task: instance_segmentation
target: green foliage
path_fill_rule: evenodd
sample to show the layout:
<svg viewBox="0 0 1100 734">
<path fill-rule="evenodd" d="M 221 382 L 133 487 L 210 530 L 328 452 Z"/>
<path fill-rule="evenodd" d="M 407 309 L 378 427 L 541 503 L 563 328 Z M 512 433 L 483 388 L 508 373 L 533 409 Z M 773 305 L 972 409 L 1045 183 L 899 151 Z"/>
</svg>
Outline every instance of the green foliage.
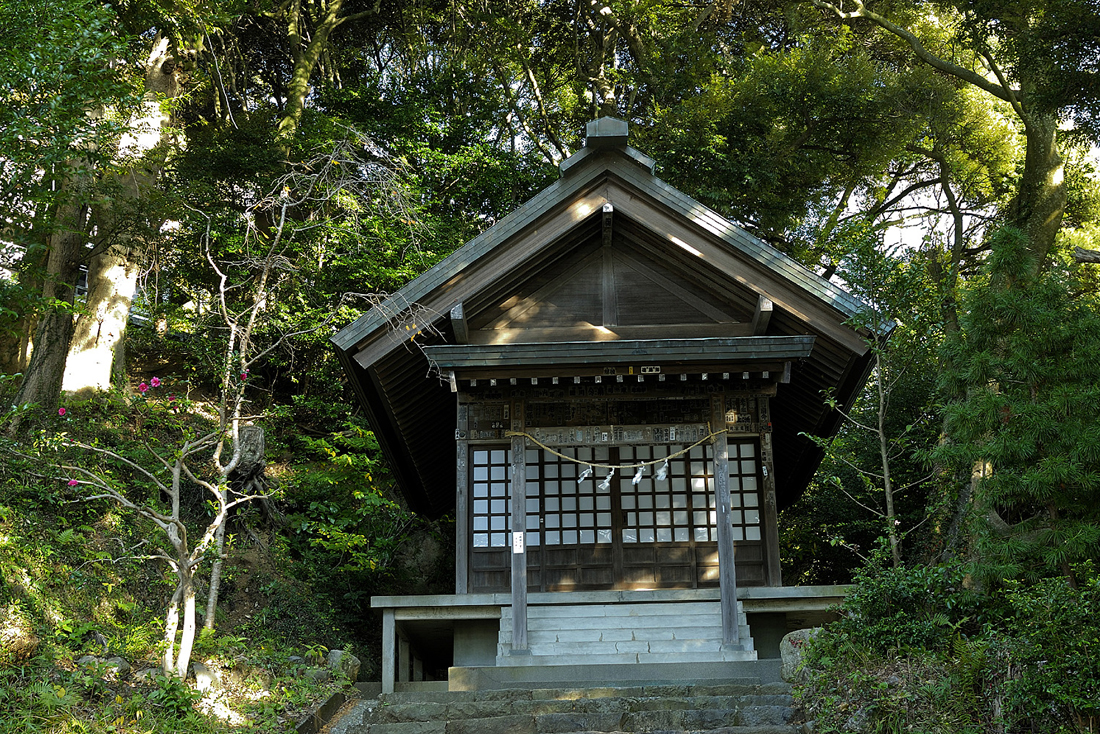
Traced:
<svg viewBox="0 0 1100 734">
<path fill-rule="evenodd" d="M 1030 587 L 1016 584 L 985 597 L 965 588 L 960 568 L 948 567 L 880 570 L 872 566 L 861 573 L 858 588 L 844 603 L 841 620 L 813 638 L 807 657 L 808 680 L 797 693 L 801 703 L 822 732 L 971 732 L 975 734 L 1062 733 L 1091 731 L 1100 716 L 1100 673 L 1093 650 L 1100 639 L 1100 627 L 1095 610 L 1100 598 L 1100 583 L 1091 568 L 1078 569 L 1084 581 L 1076 590 L 1063 578 L 1048 579 Z"/>
<path fill-rule="evenodd" d="M 0 7 L 0 27 L 4 28 L 5 41 L 0 48 L 0 188 L 3 216 L 23 223 L 35 213 L 35 206 L 49 206 L 57 193 L 50 180 L 67 178 L 69 167 L 93 166 L 103 162 L 112 138 L 120 130 L 118 114 L 104 114 L 109 105 L 133 103 L 132 91 L 117 60 L 126 55 L 125 40 L 114 32 L 115 14 L 109 6 L 87 0 L 60 0 L 46 4 L 29 0 L 6 0 Z"/>
<path fill-rule="evenodd" d="M 784 550 L 785 577 L 805 583 L 846 580 L 879 539 L 896 533 L 900 556 L 908 558 L 927 547 L 930 525 L 925 522 L 934 495 L 923 452 L 935 440 L 939 421 L 934 400 L 936 350 L 943 331 L 936 291 L 929 279 L 924 252 L 884 245 L 882 233 L 865 221 L 851 221 L 837 227 L 830 239 L 841 279 L 869 305 L 850 322 L 865 334 L 890 335 L 866 340 L 874 360 L 867 385 L 850 408 L 840 405 L 831 395 L 823 396 L 826 403 L 846 416 L 835 438 L 817 440 L 826 456 L 811 485 L 795 505 L 784 510 L 780 525 Z"/>
<path fill-rule="evenodd" d="M 1100 549 L 1100 425 L 1094 407 L 1100 400 L 1100 314 L 1092 297 L 1074 297 L 1072 275 L 1057 267 L 1038 275 L 1022 234 L 1007 228 L 998 233 L 983 281 L 969 289 L 963 302 L 962 330 L 944 345 L 945 365 L 940 381 L 945 394 L 956 397 L 947 405 L 947 431 L 952 440 L 938 448 L 933 456 L 968 477 L 975 465 L 986 467 L 976 488 L 973 521 L 974 544 L 981 557 L 977 573 L 989 584 L 1012 578 L 1034 579 L 1053 574 L 1072 575 L 1072 564 L 1099 557 Z"/>
<path fill-rule="evenodd" d="M 958 566 L 922 566 L 895 568 L 885 563 L 888 558 L 886 548 L 880 547 L 871 563 L 859 570 L 856 576 L 856 588 L 845 601 L 843 615 L 834 630 L 860 641 L 871 651 L 881 654 L 891 650 L 906 651 L 921 649 L 933 652 L 946 652 L 959 632 L 979 629 L 988 601 L 965 588 L 965 571 Z"/>
<path fill-rule="evenodd" d="M 1100 645 L 1100 579 L 1092 569 L 1085 569 L 1080 587 L 1072 588 L 1065 578 L 1046 579 L 1031 587 L 1012 585 L 1006 594 L 1011 614 L 1007 628 L 1011 643 L 1009 654 L 1014 673 L 1006 683 L 1006 706 L 1012 724 L 1021 729 L 1038 720 L 1040 732 L 1086 731 L 1100 721 L 1100 658 L 1095 654 Z"/>
<path fill-rule="evenodd" d="M 201 693 L 192 689 L 184 682 L 174 676 L 155 675 L 153 689 L 143 696 L 150 705 L 160 707 L 171 717 L 182 719 L 193 713 L 193 706 L 202 697 Z"/>
</svg>

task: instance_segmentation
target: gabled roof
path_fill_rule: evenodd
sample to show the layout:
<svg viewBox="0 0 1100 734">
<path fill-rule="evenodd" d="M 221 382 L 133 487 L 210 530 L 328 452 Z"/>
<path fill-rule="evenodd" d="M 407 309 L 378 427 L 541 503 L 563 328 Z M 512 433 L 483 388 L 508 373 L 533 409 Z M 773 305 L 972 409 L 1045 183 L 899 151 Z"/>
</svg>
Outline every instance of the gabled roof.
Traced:
<svg viewBox="0 0 1100 734">
<path fill-rule="evenodd" d="M 769 369 L 795 358 L 790 384 L 780 385 L 772 407 L 780 504 L 786 505 L 801 493 L 821 458 L 820 448 L 799 434 L 832 435 L 840 416 L 823 404 L 822 390 L 831 390 L 843 406 L 851 401 L 865 381 L 871 357 L 864 337 L 846 323 L 866 308 L 862 302 L 654 176 L 651 158 L 625 145 L 626 123 L 605 118 L 590 124 L 585 148 L 561 164 L 561 178 L 522 206 L 334 336 L 332 340 L 411 508 L 430 515 L 443 514 L 454 505 L 456 399 L 437 371 L 438 362 L 468 370 L 521 369 L 534 378 L 553 354 L 555 367 L 637 362 L 640 344 L 659 340 L 662 359 L 687 371 L 692 364 L 727 370 Z M 766 331 L 752 322 L 760 302 L 775 304 Z"/>
</svg>

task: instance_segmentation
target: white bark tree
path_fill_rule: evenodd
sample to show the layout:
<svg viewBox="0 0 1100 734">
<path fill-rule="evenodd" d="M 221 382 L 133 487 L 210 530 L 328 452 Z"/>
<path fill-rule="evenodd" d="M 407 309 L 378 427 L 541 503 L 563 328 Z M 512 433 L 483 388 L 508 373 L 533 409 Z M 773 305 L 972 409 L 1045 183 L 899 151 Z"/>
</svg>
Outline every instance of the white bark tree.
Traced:
<svg viewBox="0 0 1100 734">
<path fill-rule="evenodd" d="M 95 471 L 75 464 L 63 464 L 62 468 L 81 478 L 70 479 L 70 484 L 91 490 L 84 500 L 108 499 L 150 520 L 163 532 L 168 548 L 157 548 L 154 553 L 142 558 L 166 561 L 176 577 L 176 587 L 166 612 L 164 640 L 166 645 L 161 667 L 165 674 L 186 678 L 197 629 L 196 614 L 196 579 L 220 529 L 224 527 L 229 511 L 238 505 L 257 498 L 253 495 L 231 494 L 227 488 L 195 474 L 190 462 L 201 461 L 211 449 L 216 450 L 225 444 L 225 431 L 220 428 L 201 437 L 184 440 L 174 455 L 167 456 L 146 446 L 149 456 L 169 471 L 170 477 L 166 482 L 152 471 L 112 450 L 79 442 L 71 442 L 72 447 L 104 456 L 123 463 L 154 484 L 167 499 L 168 510 L 158 509 L 150 503 L 138 500 Z M 193 535 L 181 514 L 181 487 L 186 479 L 204 490 L 215 505 L 215 517 Z"/>
<path fill-rule="evenodd" d="M 122 343 L 149 234 L 159 228 L 160 221 L 150 221 L 148 212 L 143 211 L 143 202 L 154 188 L 163 165 L 171 133 L 168 106 L 181 90 L 168 38 L 157 33 L 145 63 L 145 93 L 141 104 L 132 115 L 121 138 L 117 157 L 121 165 L 108 174 L 103 186 L 107 194 L 92 205 L 98 238 L 103 244 L 88 263 L 88 291 L 84 312 L 77 318 L 66 359 L 62 388 L 66 392 L 88 389 L 109 390 L 115 370 L 117 347 Z"/>
</svg>

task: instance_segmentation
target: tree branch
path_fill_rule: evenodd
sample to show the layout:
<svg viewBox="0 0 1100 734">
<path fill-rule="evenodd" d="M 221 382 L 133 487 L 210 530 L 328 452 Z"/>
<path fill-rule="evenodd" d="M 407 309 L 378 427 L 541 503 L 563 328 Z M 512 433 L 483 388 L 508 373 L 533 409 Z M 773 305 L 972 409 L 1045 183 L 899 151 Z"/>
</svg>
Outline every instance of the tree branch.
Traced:
<svg viewBox="0 0 1100 734">
<path fill-rule="evenodd" d="M 866 8 L 861 0 L 849 0 L 856 9 L 852 11 L 846 11 L 842 9 L 845 0 L 839 0 L 838 4 L 824 0 L 811 0 L 814 6 L 834 14 L 842 20 L 851 20 L 861 18 L 869 20 L 885 30 L 897 36 L 908 43 L 918 58 L 934 68 L 967 82 L 1002 100 L 1012 103 L 1015 96 L 1012 90 L 1005 86 L 995 84 L 973 71 L 938 57 L 927 50 L 917 36 L 911 32 L 896 25 L 884 17 Z"/>
</svg>

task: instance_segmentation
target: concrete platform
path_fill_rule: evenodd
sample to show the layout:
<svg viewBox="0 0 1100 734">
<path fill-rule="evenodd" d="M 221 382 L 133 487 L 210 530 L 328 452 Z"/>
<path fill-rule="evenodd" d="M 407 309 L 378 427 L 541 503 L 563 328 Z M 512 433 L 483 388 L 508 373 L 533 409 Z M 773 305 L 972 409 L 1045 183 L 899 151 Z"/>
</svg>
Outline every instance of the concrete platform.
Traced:
<svg viewBox="0 0 1100 734">
<path fill-rule="evenodd" d="M 529 645 L 554 645 L 546 651 L 566 655 L 583 650 L 585 642 L 626 643 L 646 639 L 646 651 L 637 645 L 590 647 L 608 656 L 607 665 L 641 666 L 680 663 L 692 668 L 712 664 L 725 665 L 747 661 L 745 652 L 763 658 L 778 657 L 779 639 L 788 631 L 821 624 L 832 615 L 831 609 L 842 602 L 851 586 L 810 586 L 802 587 L 750 587 L 738 589 L 739 623 L 747 628 L 739 644 L 703 655 L 698 649 L 716 634 L 694 614 L 674 621 L 676 610 L 695 612 L 718 607 L 719 589 L 677 589 L 530 593 L 528 600 Z M 511 594 L 459 594 L 455 595 L 391 596 L 372 597 L 371 606 L 381 612 L 383 620 L 383 690 L 389 692 L 430 677 L 444 678 L 444 671 L 562 667 L 568 670 L 595 660 L 568 659 L 561 665 L 541 665 L 529 653 L 524 661 L 510 649 Z M 685 639 L 681 632 L 687 627 L 694 629 L 691 643 L 684 645 L 662 643 Z M 594 624 L 578 623 L 578 615 L 591 617 Z M 654 680 L 639 672 L 635 679 Z M 630 635 L 615 633 L 629 628 Z M 643 607 L 648 614 L 636 615 Z"/>
<path fill-rule="evenodd" d="M 745 661 L 695 663 L 642 663 L 562 666 L 453 667 L 448 670 L 448 690 L 459 691 L 520 689 L 622 687 L 684 685 L 734 685 L 741 683 L 748 685 L 780 683 L 781 660 L 753 660 Z"/>
</svg>

